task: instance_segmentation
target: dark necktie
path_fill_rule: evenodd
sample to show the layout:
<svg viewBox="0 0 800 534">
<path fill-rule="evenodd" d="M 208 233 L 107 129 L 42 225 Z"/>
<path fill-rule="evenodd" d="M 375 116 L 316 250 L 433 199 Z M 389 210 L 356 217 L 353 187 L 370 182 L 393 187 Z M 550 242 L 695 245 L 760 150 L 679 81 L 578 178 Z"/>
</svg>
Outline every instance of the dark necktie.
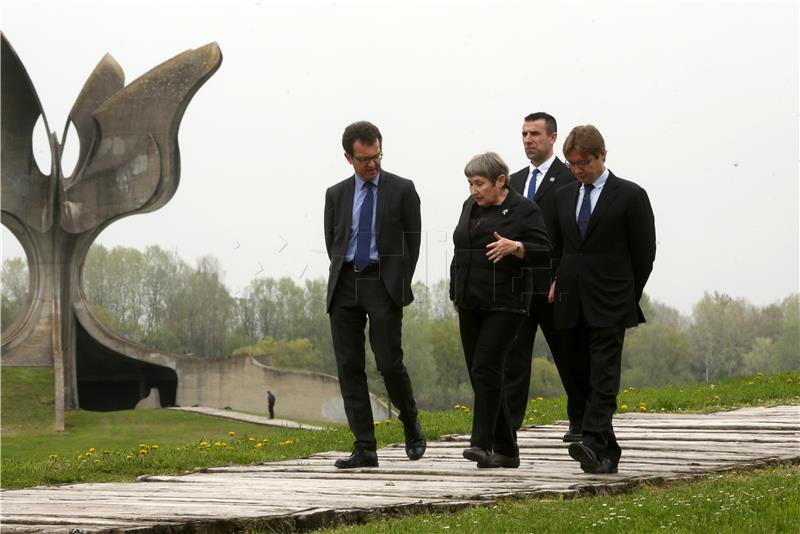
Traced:
<svg viewBox="0 0 800 534">
<path fill-rule="evenodd" d="M 364 182 L 361 189 L 365 192 L 365 196 L 361 206 L 358 229 L 355 255 L 354 258 L 354 265 L 357 270 L 361 270 L 366 269 L 370 261 L 370 255 L 374 198 L 374 189 L 375 185 L 371 182 Z"/>
<path fill-rule="evenodd" d="M 533 200 L 535 195 L 536 189 L 537 177 L 540 172 L 537 168 L 534 168 L 531 177 L 529 184 L 527 195 L 526 195 L 529 200 Z"/>
<path fill-rule="evenodd" d="M 593 184 L 584 184 L 584 194 L 577 220 L 581 236 L 581 238 L 584 238 L 588 227 L 591 215 L 591 192 L 594 188 Z"/>
</svg>

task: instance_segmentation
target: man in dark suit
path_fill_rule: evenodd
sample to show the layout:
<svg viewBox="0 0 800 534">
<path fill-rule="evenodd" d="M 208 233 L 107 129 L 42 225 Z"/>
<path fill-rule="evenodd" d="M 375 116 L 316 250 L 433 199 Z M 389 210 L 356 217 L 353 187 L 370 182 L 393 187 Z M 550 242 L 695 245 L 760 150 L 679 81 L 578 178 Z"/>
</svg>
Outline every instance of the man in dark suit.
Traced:
<svg viewBox="0 0 800 534">
<path fill-rule="evenodd" d="M 575 127 L 564 142 L 564 154 L 578 182 L 564 187 L 557 192 L 555 213 L 550 222 L 556 268 L 555 282 L 550 294 L 554 301 L 554 320 L 556 328 L 567 329 L 567 349 L 572 377 L 584 409 L 582 415 L 582 441 L 571 443 L 568 454 L 588 473 L 616 473 L 621 453 L 612 425 L 620 383 L 621 359 L 625 330 L 645 321 L 638 303 L 653 266 L 656 248 L 654 216 L 646 191 L 637 184 L 617 177 L 605 167 L 606 149 L 602 135 L 593 125 Z"/>
<path fill-rule="evenodd" d="M 548 302 L 547 295 L 551 281 L 551 270 L 547 269 L 533 269 L 533 293 L 528 315 L 521 324 L 506 359 L 505 384 L 511 421 L 514 428 L 519 429 L 523 422 L 528 400 L 531 375 L 531 359 L 537 328 L 541 329 L 547 342 L 568 397 L 567 411 L 570 422 L 569 430 L 564 436 L 564 441 L 577 441 L 581 439 L 581 410 L 573 405 L 577 397 L 573 393 L 574 387 L 571 381 L 563 346 L 563 333 L 553 327 L 553 305 Z M 537 112 L 525 117 L 522 129 L 522 136 L 525 152 L 531 164 L 511 175 L 510 184 L 512 189 L 538 204 L 546 223 L 555 211 L 556 191 L 562 186 L 575 182 L 575 178 L 565 164 L 554 154 L 553 147 L 557 138 L 557 124 L 555 118 L 547 113 Z"/>
<path fill-rule="evenodd" d="M 427 448 L 420 426 L 410 379 L 404 364 L 401 343 L 402 308 L 413 301 L 411 284 L 419 253 L 421 234 L 420 201 L 412 181 L 381 170 L 382 136 L 377 127 L 365 120 L 350 125 L 345 129 L 342 141 L 346 160 L 353 166 L 354 175 L 327 189 L 325 201 L 324 227 L 327 252 L 331 260 L 327 296 L 327 304 L 341 390 L 349 426 L 356 439 L 353 452 L 349 458 L 336 460 L 337 468 L 377 467 L 376 442 L 365 367 L 365 328 L 368 317 L 370 343 L 391 402 L 399 411 L 399 418 L 404 426 L 407 456 L 412 460 L 420 459 Z"/>
</svg>

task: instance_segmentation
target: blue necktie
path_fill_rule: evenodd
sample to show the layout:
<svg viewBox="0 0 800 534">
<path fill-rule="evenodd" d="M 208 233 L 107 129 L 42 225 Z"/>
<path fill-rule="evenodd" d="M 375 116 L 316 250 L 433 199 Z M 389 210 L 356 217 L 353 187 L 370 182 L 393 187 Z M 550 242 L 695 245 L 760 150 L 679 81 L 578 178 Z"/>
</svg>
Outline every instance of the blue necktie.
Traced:
<svg viewBox="0 0 800 534">
<path fill-rule="evenodd" d="M 588 227 L 591 215 L 591 192 L 594 188 L 593 184 L 584 184 L 584 195 L 579 212 L 577 221 L 582 239 L 584 238 Z"/>
<path fill-rule="evenodd" d="M 366 269 L 370 262 L 370 254 L 372 231 L 373 208 L 374 202 L 374 189 L 375 185 L 371 182 L 365 182 L 362 186 L 362 191 L 365 191 L 365 197 L 362 203 L 360 212 L 355 255 L 354 256 L 354 265 L 356 269 L 360 271 Z"/>
<path fill-rule="evenodd" d="M 540 172 L 538 168 L 534 168 L 531 177 L 529 184 L 528 190 L 526 195 L 529 200 L 533 200 L 535 195 L 536 189 L 537 177 Z"/>
</svg>

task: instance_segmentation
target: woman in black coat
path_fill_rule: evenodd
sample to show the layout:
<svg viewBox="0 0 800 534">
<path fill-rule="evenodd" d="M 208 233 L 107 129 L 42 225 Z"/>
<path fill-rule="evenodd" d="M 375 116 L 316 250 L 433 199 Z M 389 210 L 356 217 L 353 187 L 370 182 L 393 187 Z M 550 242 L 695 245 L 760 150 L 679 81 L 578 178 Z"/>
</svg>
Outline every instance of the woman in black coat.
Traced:
<svg viewBox="0 0 800 534">
<path fill-rule="evenodd" d="M 497 154 L 491 152 L 472 157 L 464 171 L 469 183 L 470 196 L 464 203 L 461 215 L 453 236 L 455 250 L 451 266 L 450 297 L 458 311 L 461 340 L 474 393 L 474 411 L 470 447 L 463 451 L 464 458 L 477 462 L 478 467 L 519 467 L 519 457 L 515 432 L 511 424 L 503 389 L 503 369 L 507 351 L 513 340 L 518 326 L 529 308 L 532 287 L 531 268 L 549 269 L 550 245 L 541 213 L 537 205 L 508 188 L 508 167 Z"/>
</svg>

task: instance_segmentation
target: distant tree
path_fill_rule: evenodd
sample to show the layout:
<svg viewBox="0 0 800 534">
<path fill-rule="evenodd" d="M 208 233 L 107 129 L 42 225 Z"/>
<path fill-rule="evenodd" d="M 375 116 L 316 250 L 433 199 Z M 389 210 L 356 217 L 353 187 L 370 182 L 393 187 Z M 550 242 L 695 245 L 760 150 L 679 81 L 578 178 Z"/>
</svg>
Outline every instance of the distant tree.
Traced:
<svg viewBox="0 0 800 534">
<path fill-rule="evenodd" d="M 0 313 L 2 317 L 2 324 L 0 330 L 4 331 L 16 318 L 21 313 L 28 302 L 30 279 L 26 260 L 22 258 L 8 258 L 3 262 L 1 278 L 2 288 L 2 309 Z"/>
<path fill-rule="evenodd" d="M 209 256 L 199 258 L 196 268 L 186 276 L 167 308 L 168 323 L 169 327 L 192 353 L 199 356 L 225 356 L 225 342 L 234 314 L 234 300 L 229 294 L 222 281 L 224 275 L 218 260 Z"/>
<path fill-rule="evenodd" d="M 562 395 L 564 391 L 558 371 L 554 363 L 545 357 L 534 357 L 532 361 L 531 378 L 531 386 L 530 390 L 531 396 L 535 396 L 552 397 Z"/>
<path fill-rule="evenodd" d="M 743 299 L 734 299 L 728 295 L 716 293 L 706 294 L 693 308 L 693 323 L 690 329 L 690 338 L 696 356 L 694 366 L 701 379 L 706 381 L 734 376 L 743 372 L 743 356 L 750 351 L 754 340 L 754 308 Z"/>
<path fill-rule="evenodd" d="M 761 372 L 766 373 L 776 373 L 800 369 L 800 294 L 794 294 L 785 299 L 781 305 L 772 305 L 767 307 L 772 320 L 778 324 L 778 334 L 774 337 L 756 337 L 751 350 L 744 356 L 745 370 L 749 373 Z M 779 314 L 774 313 L 777 308 Z"/>
<path fill-rule="evenodd" d="M 622 383 L 626 386 L 642 387 L 651 386 L 655 387 L 671 384 L 682 384 L 695 381 L 690 368 L 694 353 L 687 337 L 671 324 L 656 324 L 642 325 L 627 332 L 623 351 L 622 366 Z"/>
<path fill-rule="evenodd" d="M 276 340 L 270 337 L 259 340 L 256 344 L 242 347 L 234 351 L 233 356 L 251 356 L 256 357 L 263 363 L 270 366 L 289 369 L 311 370 L 313 365 L 318 359 L 315 354 L 315 350 L 312 344 L 308 339 Z"/>
</svg>

